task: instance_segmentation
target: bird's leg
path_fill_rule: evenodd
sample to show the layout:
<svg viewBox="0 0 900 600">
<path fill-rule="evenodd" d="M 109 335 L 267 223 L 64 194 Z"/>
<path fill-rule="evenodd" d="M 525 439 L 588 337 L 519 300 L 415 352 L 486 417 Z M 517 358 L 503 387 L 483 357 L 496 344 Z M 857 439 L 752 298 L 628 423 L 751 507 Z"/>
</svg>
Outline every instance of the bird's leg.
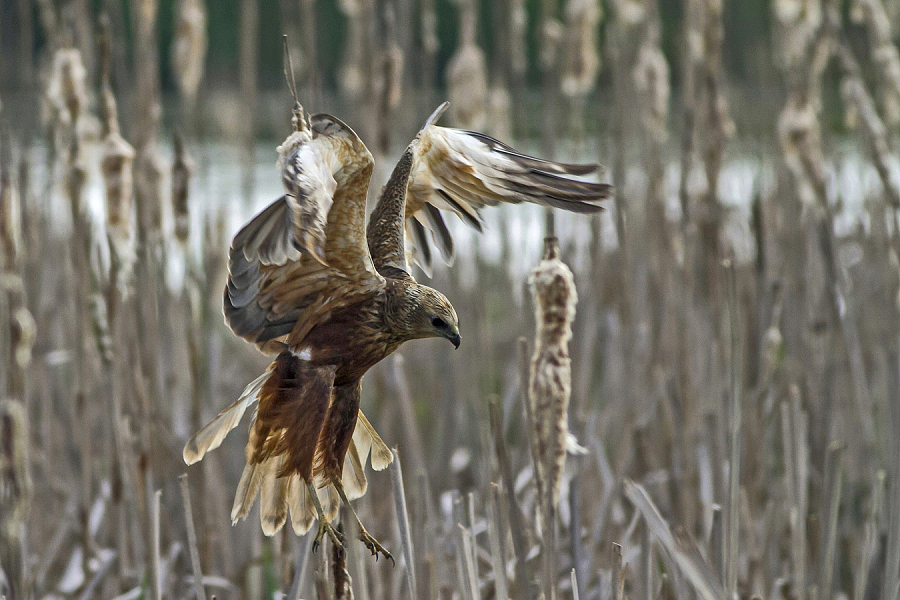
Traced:
<svg viewBox="0 0 900 600">
<path fill-rule="evenodd" d="M 382 554 L 394 564 L 396 564 L 390 552 L 385 549 L 375 538 L 368 533 L 359 518 L 350 502 L 347 498 L 340 479 L 329 473 L 330 479 L 337 490 L 342 500 L 358 523 L 360 533 L 359 538 L 377 560 L 379 551 Z"/>
<path fill-rule="evenodd" d="M 342 537 L 327 520 L 320 502 L 315 488 L 311 483 L 307 483 L 307 487 L 317 513 L 319 524 L 318 532 L 313 543 L 313 552 L 316 552 L 326 531 L 335 546 L 343 548 Z"/>
</svg>

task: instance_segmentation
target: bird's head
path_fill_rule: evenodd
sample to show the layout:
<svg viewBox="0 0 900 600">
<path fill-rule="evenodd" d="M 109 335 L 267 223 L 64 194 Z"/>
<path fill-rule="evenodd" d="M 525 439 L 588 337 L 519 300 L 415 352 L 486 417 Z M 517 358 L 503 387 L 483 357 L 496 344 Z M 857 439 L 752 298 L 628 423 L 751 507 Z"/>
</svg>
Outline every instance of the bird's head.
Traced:
<svg viewBox="0 0 900 600">
<path fill-rule="evenodd" d="M 405 319 L 410 339 L 418 338 L 439 337 L 447 338 L 457 349 L 460 344 L 458 318 L 455 310 L 446 297 L 439 292 L 426 286 L 416 285 L 410 292 L 409 297 L 412 301 Z"/>
</svg>

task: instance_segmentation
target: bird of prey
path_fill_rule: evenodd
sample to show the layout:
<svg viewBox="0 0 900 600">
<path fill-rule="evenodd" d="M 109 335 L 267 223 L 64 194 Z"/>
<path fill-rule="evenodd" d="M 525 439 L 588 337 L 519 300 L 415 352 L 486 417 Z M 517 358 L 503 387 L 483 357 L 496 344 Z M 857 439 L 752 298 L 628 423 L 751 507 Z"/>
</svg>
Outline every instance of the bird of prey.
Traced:
<svg viewBox="0 0 900 600">
<path fill-rule="evenodd" d="M 246 465 L 238 486 L 231 515 L 233 522 L 245 517 L 259 494 L 263 533 L 273 535 L 289 518 L 297 535 L 305 534 L 318 518 L 317 547 L 326 532 L 337 546 L 343 542 L 331 524 L 341 504 L 364 495 L 367 483 L 364 467 L 370 454 L 374 470 L 386 468 L 393 456 L 359 409 L 362 374 L 408 340 L 442 336 L 458 348 L 461 339 L 457 314 L 445 295 L 414 280 L 408 266 L 406 235 L 416 240 L 418 263 L 430 267 L 429 232 L 446 258 L 452 256 L 454 245 L 440 211 L 454 212 L 472 227 L 481 228 L 479 211 L 484 206 L 525 201 L 585 213 L 600 211 L 599 201 L 609 196 L 611 186 L 575 178 L 596 171 L 596 166 L 559 164 L 527 156 L 486 135 L 436 126 L 435 122 L 446 107 L 446 102 L 437 109 L 405 151 L 386 184 L 366 226 L 365 207 L 374 159 L 358 136 L 337 118 L 323 114 L 311 115 L 308 123 L 298 103 L 294 110 L 294 131 L 280 148 L 285 194 L 248 222 L 234 237 L 229 256 L 229 276 L 224 295 L 225 321 L 235 333 L 276 358 L 266 372 L 247 386 L 240 398 L 190 439 L 182 452 L 186 463 L 193 464 L 218 445 L 252 405 L 258 402 L 245 451 Z M 377 558 L 378 553 L 391 556 L 360 524 L 360 539 Z"/>
</svg>

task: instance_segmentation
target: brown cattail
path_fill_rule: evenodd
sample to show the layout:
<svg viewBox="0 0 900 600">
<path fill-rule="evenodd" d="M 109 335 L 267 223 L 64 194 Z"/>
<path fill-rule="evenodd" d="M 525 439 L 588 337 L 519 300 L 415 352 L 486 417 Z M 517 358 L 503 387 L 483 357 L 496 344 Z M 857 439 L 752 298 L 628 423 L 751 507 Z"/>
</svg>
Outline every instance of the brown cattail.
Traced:
<svg viewBox="0 0 900 600">
<path fill-rule="evenodd" d="M 201 0 L 180 0 L 176 10 L 176 22 L 174 38 L 172 44 L 172 66 L 180 92 L 191 106 L 194 102 L 202 77 L 207 47 L 206 23 L 207 19 L 205 3 Z"/>
<path fill-rule="evenodd" d="M 546 238 L 543 259 L 530 275 L 528 281 L 534 299 L 537 326 L 535 347 L 530 368 L 529 395 L 533 433 L 532 443 L 536 445 L 536 477 L 543 506 L 552 501 L 554 507 L 558 502 L 568 440 L 567 412 L 571 388 L 571 371 L 568 344 L 572 334 L 571 325 L 574 319 L 577 296 L 572 272 L 559 258 L 558 239 Z"/>
<path fill-rule="evenodd" d="M 646 37 L 639 51 L 633 74 L 636 88 L 645 102 L 640 102 L 644 128 L 656 143 L 665 143 L 667 136 L 667 123 L 670 92 L 668 63 L 660 47 L 660 38 L 658 26 L 649 27 Z"/>
<path fill-rule="evenodd" d="M 564 50 L 561 87 L 563 94 L 569 97 L 586 96 L 594 87 L 596 76 L 600 66 L 600 58 L 597 50 L 596 37 L 597 26 L 602 16 L 601 8 L 598 0 L 568 0 L 565 7 L 564 42 Z"/>
<path fill-rule="evenodd" d="M 73 48 L 60 48 L 54 55 L 51 75 L 46 94 L 52 110 L 52 119 L 61 125 L 72 126 L 76 125 L 87 104 L 86 79 L 87 73 L 80 52 Z"/>
<path fill-rule="evenodd" d="M 11 161 L 8 140 L 4 137 L 0 142 L 0 265 L 3 271 L 9 271 L 15 268 L 19 258 L 21 247 L 21 216 L 17 190 L 11 171 Z"/>
<path fill-rule="evenodd" d="M 20 276 L 13 274 L 7 274 L 4 278 L 3 287 L 8 299 L 10 312 L 10 334 L 11 356 L 14 364 L 18 369 L 23 370 L 31 363 L 33 349 L 36 339 L 36 323 L 32 315 L 25 305 L 25 291 L 23 282 Z"/>
<path fill-rule="evenodd" d="M 478 46 L 475 39 L 476 29 L 476 16 L 474 3 L 470 0 L 459 0 L 457 4 L 460 12 L 460 47 L 451 59 L 446 74 L 451 116 L 454 126 L 476 130 L 484 129 L 486 122 L 487 80 L 487 70 L 484 52 Z"/>
<path fill-rule="evenodd" d="M 183 243 L 187 241 L 189 234 L 189 225 L 190 217 L 188 203 L 189 186 L 191 175 L 193 171 L 193 161 L 187 152 L 181 134 L 176 132 L 174 139 L 175 158 L 172 169 L 172 199 L 176 238 Z"/>
</svg>

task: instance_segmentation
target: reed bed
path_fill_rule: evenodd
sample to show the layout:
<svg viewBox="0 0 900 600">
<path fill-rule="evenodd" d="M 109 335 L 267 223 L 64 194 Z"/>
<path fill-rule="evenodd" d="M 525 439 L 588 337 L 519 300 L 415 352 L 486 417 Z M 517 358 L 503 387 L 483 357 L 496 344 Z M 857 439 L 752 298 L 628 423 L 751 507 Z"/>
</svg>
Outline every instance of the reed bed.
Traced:
<svg viewBox="0 0 900 600">
<path fill-rule="evenodd" d="M 430 284 L 446 293 L 460 314 L 464 351 L 454 353 L 438 342 L 413 342 L 367 374 L 362 408 L 395 454 L 389 473 L 369 473 L 369 491 L 355 506 L 372 534 L 392 551 L 397 565 L 369 558 L 344 514 L 346 552 L 294 536 L 289 528 L 265 539 L 255 517 L 231 527 L 228 508 L 243 465 L 242 436 L 237 431 L 202 463 L 187 469 L 180 456 L 184 441 L 260 373 L 267 360 L 229 332 L 220 317 L 227 245 L 242 220 L 278 193 L 279 173 L 256 169 L 256 131 L 267 95 L 258 91 L 257 57 L 261 41 L 256 2 L 240 2 L 240 76 L 229 91 L 247 114 L 231 138 L 212 139 L 207 128 L 229 106 L 208 100 L 202 66 L 207 47 L 202 2 L 178 2 L 175 64 L 181 109 L 160 105 L 156 0 L 132 2 L 134 78 L 122 70 L 121 10 L 96 19 L 87 4 L 38 2 L 36 11 L 46 42 L 30 99 L 47 107 L 42 137 L 15 125 L 5 89 L 0 120 L 0 542 L 0 597 L 11 599 L 229 598 L 638 599 L 897 600 L 900 592 L 900 180 L 896 150 L 899 88 L 894 4 L 857 0 L 846 14 L 832 1 L 772 2 L 775 40 L 769 65 L 780 82 L 780 114 L 769 114 L 763 142 L 743 134 L 722 69 L 723 5 L 715 0 L 684 0 L 680 63 L 665 54 L 657 6 L 629 0 L 541 2 L 538 41 L 539 94 L 524 94 L 524 2 L 500 2 L 496 12 L 512 15 L 490 61 L 479 47 L 480 2 L 459 0 L 460 36 L 444 92 L 437 89 L 435 2 L 423 0 L 417 12 L 398 2 L 340 2 L 349 33 L 335 95 L 315 67 L 316 37 L 288 38 L 298 60 L 299 92 L 361 132 L 380 160 L 411 137 L 437 97 L 459 97 L 457 121 L 504 128 L 492 98 L 516 98 L 505 116 L 518 147 L 558 158 L 608 163 L 617 198 L 593 220 L 514 206 L 485 215 L 489 228 L 481 238 L 457 224 L 458 264 L 436 268 Z M 823 106 L 835 101 L 847 116 L 840 139 L 827 125 Z M 279 3 L 281 16 L 315 14 L 315 2 Z M 240 178 L 216 166 L 220 150 L 240 158 Z M 611 106 L 600 106 L 597 71 L 611 86 Z M 286 89 L 278 101 L 287 133 L 292 101 Z M 538 267 L 546 230 L 558 237 Z M 311 30 L 308 20 L 284 25 L 286 32 Z"/>
</svg>

